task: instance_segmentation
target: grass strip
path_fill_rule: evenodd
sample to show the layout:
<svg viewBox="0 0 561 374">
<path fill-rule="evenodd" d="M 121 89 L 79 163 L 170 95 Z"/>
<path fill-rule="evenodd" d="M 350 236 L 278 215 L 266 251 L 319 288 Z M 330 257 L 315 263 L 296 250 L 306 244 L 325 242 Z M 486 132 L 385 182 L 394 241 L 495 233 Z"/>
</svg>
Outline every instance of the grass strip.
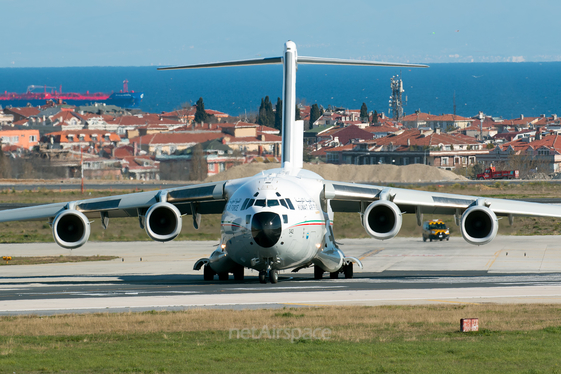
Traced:
<svg viewBox="0 0 561 374">
<path fill-rule="evenodd" d="M 61 255 L 59 256 L 47 256 L 25 257 L 11 257 L 11 260 L 5 261 L 0 262 L 0 266 L 23 265 L 47 264 L 58 263 L 87 262 L 96 261 L 106 261 L 116 259 L 120 257 L 116 256 L 98 256 L 100 255 L 92 256 L 65 256 Z"/>
<path fill-rule="evenodd" d="M 98 372 L 102 373 L 129 372 L 173 373 L 180 372 L 318 373 L 325 372 L 363 373 L 444 372 L 454 373 L 507 372 L 548 373 L 561 371 L 558 357 L 561 344 L 561 317 L 559 305 L 487 305 L 472 305 L 287 308 L 283 310 L 190 310 L 182 312 L 152 312 L 138 313 L 0 317 L 0 371 L 5 372 Z M 280 329 L 292 331 L 321 328 L 330 330 L 329 339 L 297 337 L 287 338 L 261 334 L 265 325 L 269 332 Z M 459 333 L 459 319 L 463 317 L 479 317 L 481 331 L 473 333 Z M 252 336 L 243 338 L 234 332 L 245 328 L 257 331 Z"/>
</svg>

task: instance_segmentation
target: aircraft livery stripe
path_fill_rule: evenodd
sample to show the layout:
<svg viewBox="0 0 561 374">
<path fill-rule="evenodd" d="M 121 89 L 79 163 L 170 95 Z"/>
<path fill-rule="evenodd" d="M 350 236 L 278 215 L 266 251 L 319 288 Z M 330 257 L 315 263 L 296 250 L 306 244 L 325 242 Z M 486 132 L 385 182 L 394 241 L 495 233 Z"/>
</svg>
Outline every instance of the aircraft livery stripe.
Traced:
<svg viewBox="0 0 561 374">
<path fill-rule="evenodd" d="M 312 221 L 307 221 L 301 222 L 295 225 L 291 226 L 291 228 L 295 227 L 308 226 L 321 226 L 325 225 L 325 221 L 319 220 L 310 220 Z"/>
</svg>

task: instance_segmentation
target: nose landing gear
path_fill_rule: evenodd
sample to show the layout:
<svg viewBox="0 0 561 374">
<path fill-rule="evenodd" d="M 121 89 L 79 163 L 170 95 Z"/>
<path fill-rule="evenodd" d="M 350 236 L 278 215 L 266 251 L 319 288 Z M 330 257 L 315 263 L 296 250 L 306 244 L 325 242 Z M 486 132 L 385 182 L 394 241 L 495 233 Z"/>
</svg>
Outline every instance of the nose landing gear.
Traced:
<svg viewBox="0 0 561 374">
<path fill-rule="evenodd" d="M 263 270 L 259 272 L 259 282 L 264 284 L 267 283 L 267 278 L 269 278 L 270 284 L 274 284 L 278 283 L 278 271 L 274 269 L 270 269 L 268 270 Z"/>
<path fill-rule="evenodd" d="M 269 279 L 272 284 L 276 284 L 278 281 L 278 271 L 273 269 L 269 270 Z"/>
</svg>

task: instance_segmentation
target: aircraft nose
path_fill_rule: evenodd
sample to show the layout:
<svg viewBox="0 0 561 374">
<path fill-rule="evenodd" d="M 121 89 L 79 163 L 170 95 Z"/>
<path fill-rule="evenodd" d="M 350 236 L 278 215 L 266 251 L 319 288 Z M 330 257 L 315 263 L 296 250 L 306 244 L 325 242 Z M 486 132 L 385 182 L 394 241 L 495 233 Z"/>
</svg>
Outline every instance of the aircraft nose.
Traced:
<svg viewBox="0 0 561 374">
<path fill-rule="evenodd" d="M 274 246 L 280 238 L 282 230 L 282 226 L 280 217 L 278 214 L 270 212 L 261 212 L 255 214 L 252 219 L 251 228 L 252 235 L 256 243 L 261 246 L 267 248 Z"/>
</svg>

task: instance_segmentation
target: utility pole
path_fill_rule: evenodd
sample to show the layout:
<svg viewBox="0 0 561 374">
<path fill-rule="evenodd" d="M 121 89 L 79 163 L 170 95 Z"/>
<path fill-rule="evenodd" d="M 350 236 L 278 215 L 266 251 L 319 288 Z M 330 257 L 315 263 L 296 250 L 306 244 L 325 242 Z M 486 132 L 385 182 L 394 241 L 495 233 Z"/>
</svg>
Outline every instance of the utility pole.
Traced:
<svg viewBox="0 0 561 374">
<path fill-rule="evenodd" d="M 455 95 L 455 91 L 454 89 L 453 100 L 453 113 L 455 117 L 456 115 L 456 104 Z"/>
<path fill-rule="evenodd" d="M 83 164 L 83 160 L 82 147 L 80 144 L 80 152 L 81 160 L 80 158 L 81 174 L 81 193 L 83 196 L 84 192 L 84 176 L 83 169 L 84 171 Z"/>
</svg>

